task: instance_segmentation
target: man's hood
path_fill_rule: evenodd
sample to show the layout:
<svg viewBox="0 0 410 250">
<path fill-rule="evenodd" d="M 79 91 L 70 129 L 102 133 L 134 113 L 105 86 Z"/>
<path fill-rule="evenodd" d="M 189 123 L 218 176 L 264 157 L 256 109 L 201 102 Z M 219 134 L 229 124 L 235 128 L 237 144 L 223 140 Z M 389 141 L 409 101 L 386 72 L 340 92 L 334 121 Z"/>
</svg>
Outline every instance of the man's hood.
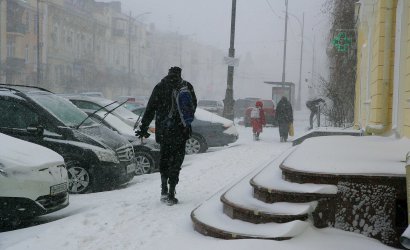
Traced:
<svg viewBox="0 0 410 250">
<path fill-rule="evenodd" d="M 174 74 L 169 74 L 163 78 L 162 81 L 162 82 L 166 82 L 166 83 L 171 85 L 173 88 L 178 86 L 177 85 L 182 81 L 182 78 Z"/>
</svg>

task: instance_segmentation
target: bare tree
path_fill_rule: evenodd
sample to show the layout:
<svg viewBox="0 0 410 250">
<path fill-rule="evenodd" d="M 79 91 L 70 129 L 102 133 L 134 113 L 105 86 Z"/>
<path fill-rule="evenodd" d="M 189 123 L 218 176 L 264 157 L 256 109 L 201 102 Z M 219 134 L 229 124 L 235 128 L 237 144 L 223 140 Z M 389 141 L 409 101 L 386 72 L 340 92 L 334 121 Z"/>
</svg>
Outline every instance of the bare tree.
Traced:
<svg viewBox="0 0 410 250">
<path fill-rule="evenodd" d="M 354 104 L 355 92 L 356 70 L 356 35 L 355 24 L 356 22 L 354 13 L 356 0 L 328 0 L 323 6 L 322 10 L 330 15 L 331 19 L 331 28 L 329 34 L 329 38 L 331 45 L 327 51 L 327 55 L 329 60 L 329 67 L 330 71 L 329 80 L 322 78 L 320 79 L 322 95 L 328 98 L 330 101 L 327 112 L 328 119 L 333 126 L 344 126 L 354 121 Z"/>
</svg>

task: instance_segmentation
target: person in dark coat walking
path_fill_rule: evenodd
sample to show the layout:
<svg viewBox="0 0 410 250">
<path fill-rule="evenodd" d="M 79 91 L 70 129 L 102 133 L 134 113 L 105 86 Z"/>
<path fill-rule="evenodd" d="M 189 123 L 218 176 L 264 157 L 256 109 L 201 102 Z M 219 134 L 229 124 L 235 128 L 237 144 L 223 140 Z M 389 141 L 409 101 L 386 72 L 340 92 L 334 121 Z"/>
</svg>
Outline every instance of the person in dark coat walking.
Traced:
<svg viewBox="0 0 410 250">
<path fill-rule="evenodd" d="M 190 126 L 185 128 L 178 113 L 172 91 L 177 90 L 181 87 L 181 83 L 185 82 L 192 97 L 194 109 L 197 107 L 197 99 L 192 85 L 188 82 L 183 80 L 181 76 L 181 68 L 177 67 L 171 67 L 168 73 L 154 88 L 147 105 L 146 110 L 142 119 L 140 129 L 135 133 L 140 138 L 149 136 L 148 130 L 150 122 L 155 118 L 155 139 L 160 145 L 160 161 L 161 187 L 161 200 L 171 206 L 179 202 L 175 197 L 175 188 L 179 181 L 179 175 L 185 155 L 185 147 L 186 141 L 191 135 L 192 131 Z"/>
<path fill-rule="evenodd" d="M 293 110 L 291 104 L 285 96 L 284 95 L 278 103 L 276 109 L 276 116 L 278 123 L 279 127 L 280 141 L 282 142 L 286 142 L 288 137 L 290 123 L 293 123 Z"/>
<path fill-rule="evenodd" d="M 307 108 L 311 111 L 309 121 L 310 121 L 310 125 L 309 130 L 312 129 L 313 129 L 313 117 L 316 116 L 318 127 L 320 126 L 319 109 L 319 107 L 320 103 L 325 102 L 322 98 L 315 98 L 317 99 L 309 100 L 306 103 Z"/>
</svg>

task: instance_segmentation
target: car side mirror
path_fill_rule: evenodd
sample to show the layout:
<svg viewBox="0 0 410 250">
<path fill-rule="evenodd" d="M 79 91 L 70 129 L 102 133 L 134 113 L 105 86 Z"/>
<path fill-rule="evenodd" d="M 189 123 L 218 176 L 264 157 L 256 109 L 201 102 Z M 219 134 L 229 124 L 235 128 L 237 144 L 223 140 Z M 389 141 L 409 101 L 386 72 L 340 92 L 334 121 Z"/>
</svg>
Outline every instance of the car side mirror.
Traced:
<svg viewBox="0 0 410 250">
<path fill-rule="evenodd" d="M 26 130 L 28 130 L 26 131 L 37 136 L 43 136 L 44 134 L 44 127 L 40 125 L 36 126 L 34 125 L 29 125 Z"/>
</svg>

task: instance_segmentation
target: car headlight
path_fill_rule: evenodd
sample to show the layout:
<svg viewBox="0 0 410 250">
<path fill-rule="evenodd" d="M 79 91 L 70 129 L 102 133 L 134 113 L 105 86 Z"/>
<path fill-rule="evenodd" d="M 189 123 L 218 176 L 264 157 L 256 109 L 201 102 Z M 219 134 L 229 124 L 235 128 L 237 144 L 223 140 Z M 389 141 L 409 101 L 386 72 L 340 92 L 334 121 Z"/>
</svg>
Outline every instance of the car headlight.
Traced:
<svg viewBox="0 0 410 250">
<path fill-rule="evenodd" d="M 96 155 L 100 161 L 105 162 L 119 163 L 119 161 L 116 155 L 113 151 L 107 150 L 93 150 L 93 151 Z"/>
<path fill-rule="evenodd" d="M 5 167 L 1 162 L 0 165 L 0 175 L 6 177 L 8 177 L 8 175 L 6 171 L 5 172 Z"/>
</svg>

